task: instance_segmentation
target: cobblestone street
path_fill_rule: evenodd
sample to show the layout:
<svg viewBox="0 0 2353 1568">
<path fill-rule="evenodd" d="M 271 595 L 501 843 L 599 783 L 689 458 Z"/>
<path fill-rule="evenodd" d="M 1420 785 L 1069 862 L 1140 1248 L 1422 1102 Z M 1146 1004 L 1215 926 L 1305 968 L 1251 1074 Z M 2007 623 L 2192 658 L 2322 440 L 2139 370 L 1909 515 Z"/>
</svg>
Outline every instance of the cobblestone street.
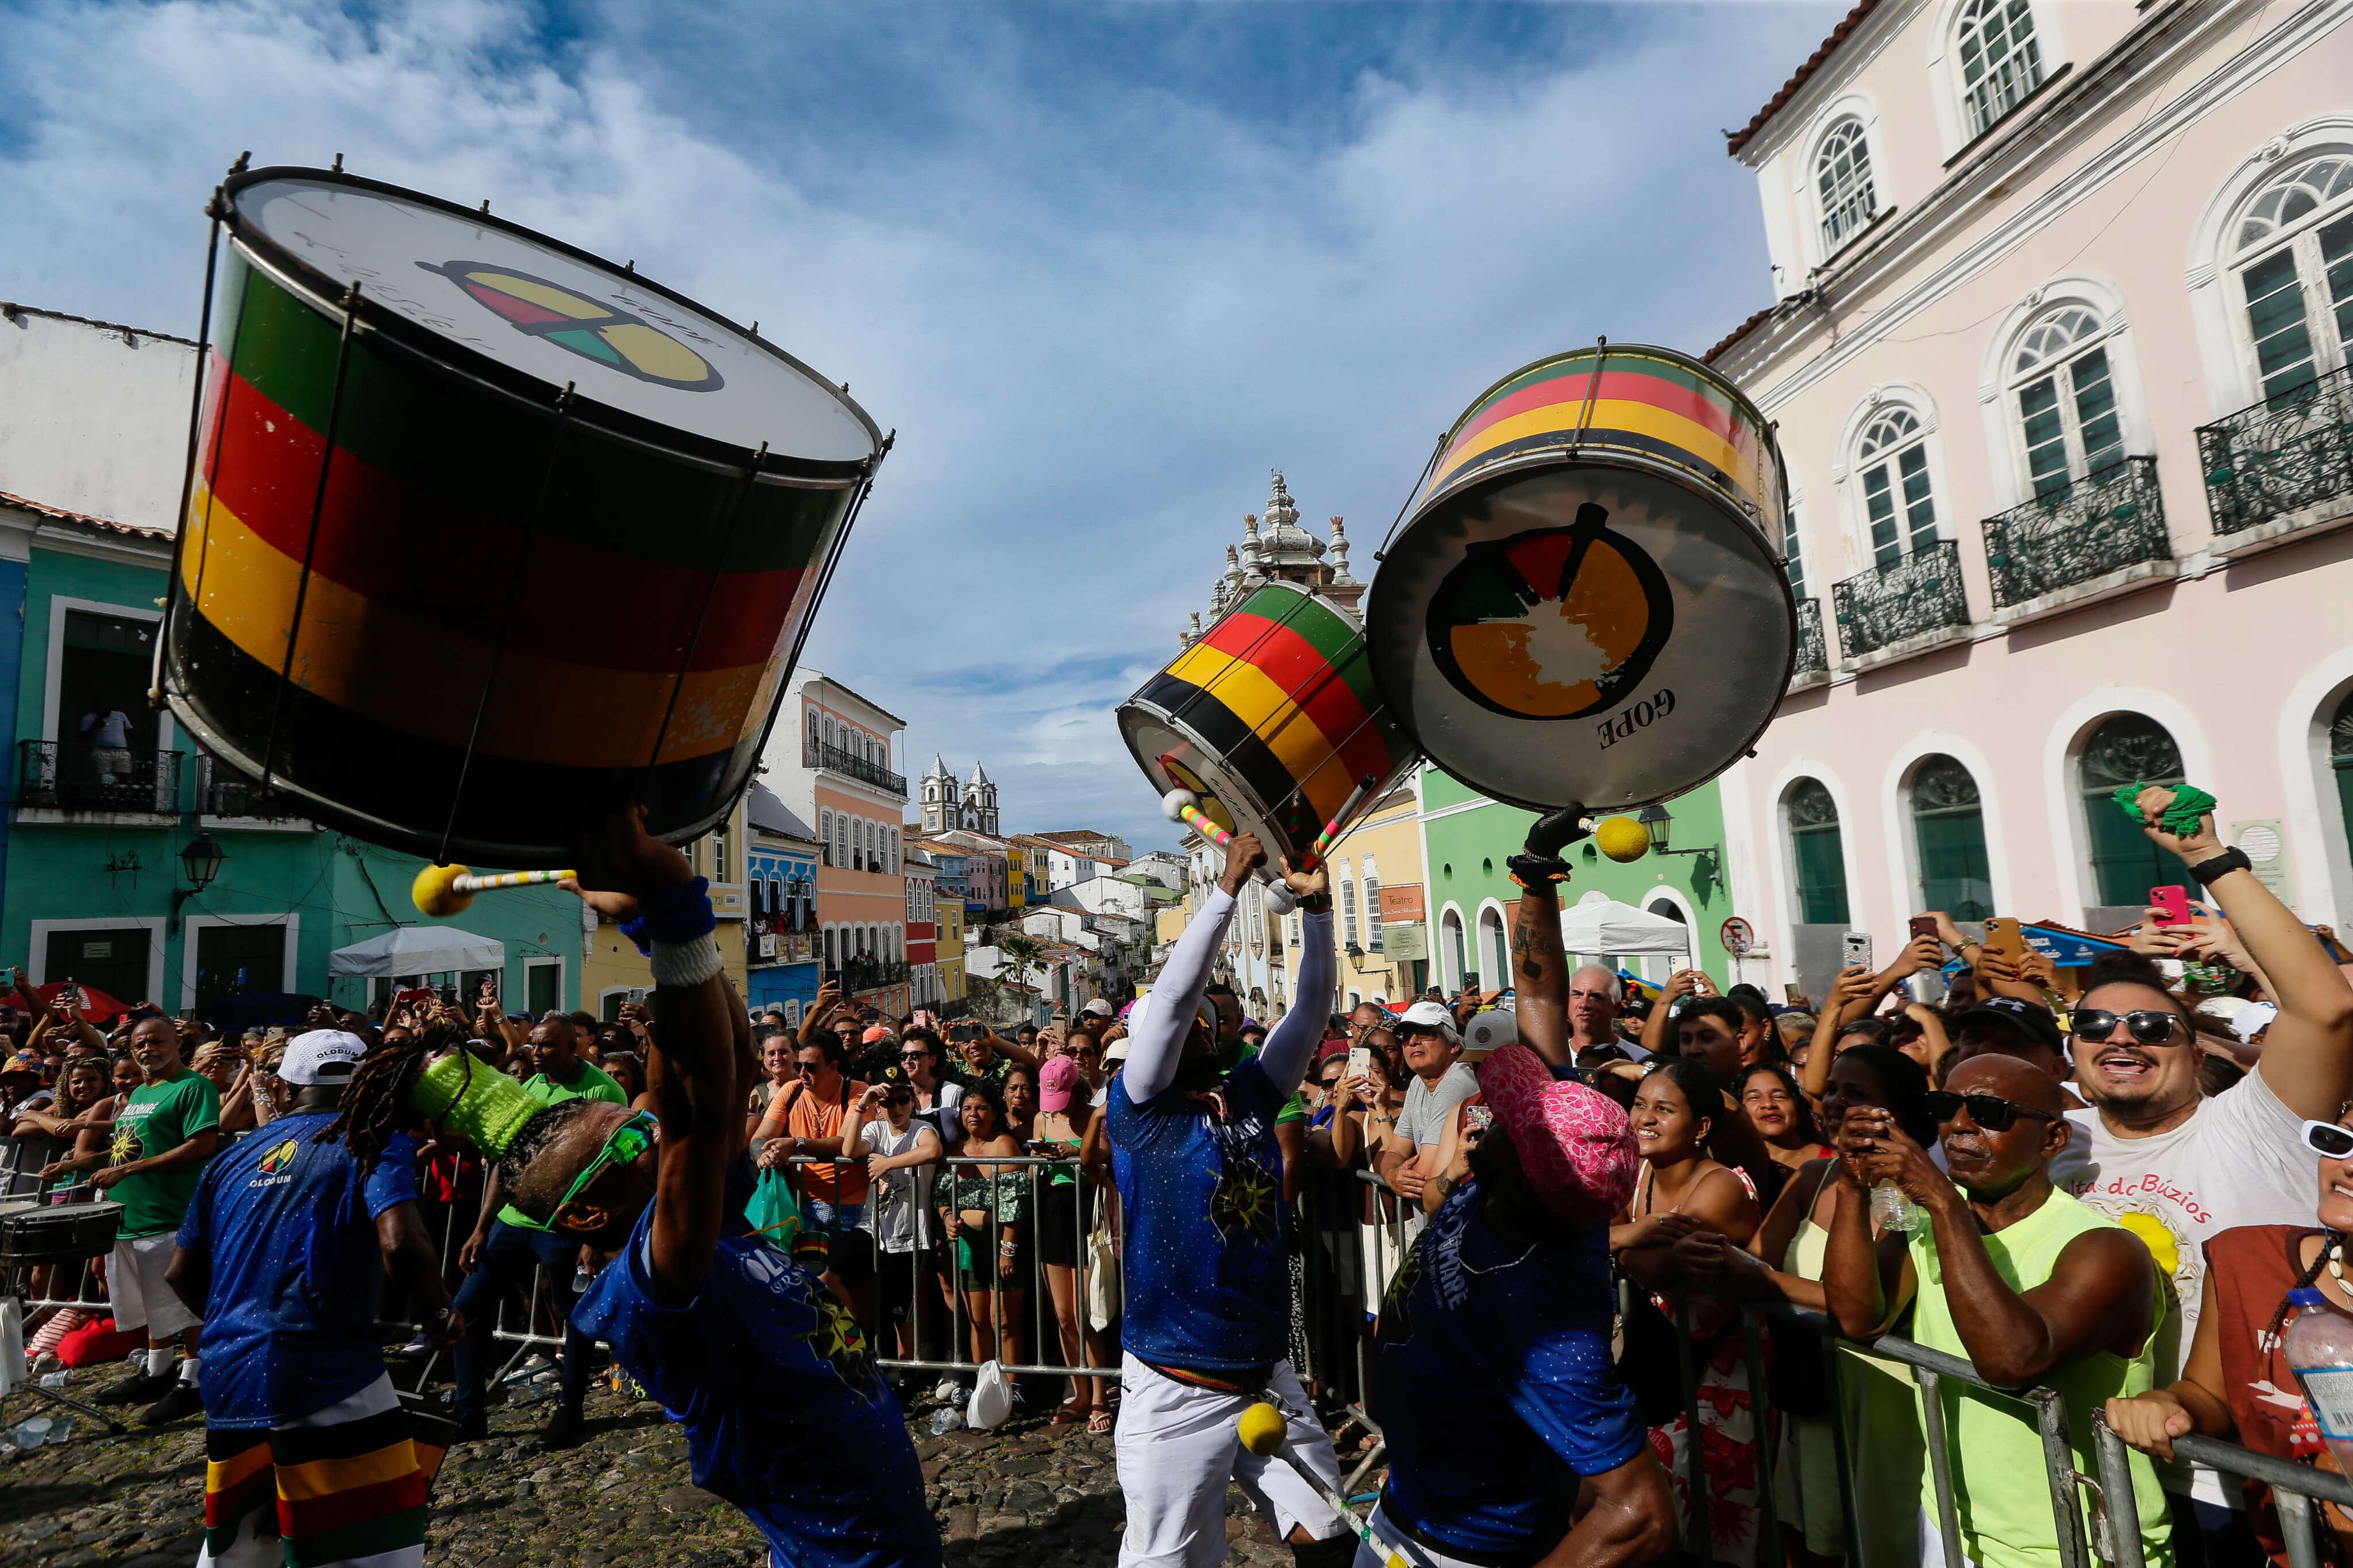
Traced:
<svg viewBox="0 0 2353 1568">
<path fill-rule="evenodd" d="M 453 1448 L 436 1486 L 427 1563 L 459 1568 L 596 1568 L 607 1563 L 660 1564 L 665 1568 L 751 1568 L 766 1559 L 764 1541 L 734 1508 L 691 1485 L 682 1435 L 651 1403 L 623 1400 L 599 1387 L 587 1402 L 588 1441 L 570 1452 L 543 1456 L 531 1447 L 546 1407 L 500 1410 L 492 1418 L 492 1439 Z M 199 1555 L 204 1463 L 199 1423 L 111 1438 L 83 1417 L 69 1443 L 0 1461 L 0 1564 L 27 1568 L 188 1568 Z M 1080 1426 L 1050 1426 L 1041 1415 L 992 1432 L 962 1431 L 931 1437 L 928 1406 L 916 1418 L 917 1447 L 950 1564 L 1086 1568 L 1115 1562 L 1123 1515 L 1110 1436 L 1089 1436 Z M 1229 1490 L 1229 1563 L 1283 1568 L 1291 1560 L 1238 1490 Z M 7 1403 L 12 1424 L 36 1413 L 36 1401 L 19 1394 Z"/>
</svg>

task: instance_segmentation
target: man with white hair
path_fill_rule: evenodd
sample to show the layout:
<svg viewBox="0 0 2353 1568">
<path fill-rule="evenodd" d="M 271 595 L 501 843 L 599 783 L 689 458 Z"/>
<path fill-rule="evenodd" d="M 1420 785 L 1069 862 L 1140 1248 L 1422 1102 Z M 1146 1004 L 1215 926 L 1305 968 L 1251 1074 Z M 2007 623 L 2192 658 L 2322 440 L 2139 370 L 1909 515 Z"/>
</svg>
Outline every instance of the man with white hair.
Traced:
<svg viewBox="0 0 2353 1568">
<path fill-rule="evenodd" d="M 1567 994 L 1567 1016 L 1570 1035 L 1569 1048 L 1577 1067 L 1588 1069 L 1605 1058 L 1592 1055 L 1605 1047 L 1644 1060 L 1649 1054 L 1620 1038 L 1616 1024 L 1623 1001 L 1622 983 L 1615 973 L 1599 963 L 1579 966 L 1570 977 Z"/>
</svg>

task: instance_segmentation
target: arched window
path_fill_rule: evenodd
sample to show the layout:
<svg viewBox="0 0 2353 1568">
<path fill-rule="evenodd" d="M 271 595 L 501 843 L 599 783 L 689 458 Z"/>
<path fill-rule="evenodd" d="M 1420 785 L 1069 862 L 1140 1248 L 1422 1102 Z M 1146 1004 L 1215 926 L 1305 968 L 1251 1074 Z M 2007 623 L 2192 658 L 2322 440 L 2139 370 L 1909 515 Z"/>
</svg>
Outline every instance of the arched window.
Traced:
<svg viewBox="0 0 2353 1568">
<path fill-rule="evenodd" d="M 1857 449 L 1873 566 L 1883 571 L 1899 564 L 1906 555 L 1932 547 L 1937 540 L 1937 527 L 1926 449 L 1926 432 L 1917 416 L 1908 408 L 1892 406 L 1868 424 Z"/>
<path fill-rule="evenodd" d="M 1799 923 L 1846 925 L 1850 917 L 1839 816 L 1833 798 L 1819 781 L 1809 778 L 1796 782 L 1786 795 L 1784 808 L 1795 876 Z"/>
<path fill-rule="evenodd" d="M 1685 955 L 1683 960 L 1662 957 L 1655 967 L 1651 958 L 1646 956 L 1641 961 L 1643 978 L 1663 980 L 1678 969 L 1695 963 L 1697 955 L 1692 949 L 1687 936 Z M 1683 910 L 1672 899 L 1661 897 L 1653 900 L 1646 906 L 1646 912 L 1669 919 L 1689 926 Z"/>
<path fill-rule="evenodd" d="M 2236 226 L 2230 247 L 2244 304 L 2255 369 L 2266 401 L 2275 400 L 2353 361 L 2353 156 L 2339 154 L 2311 159 L 2281 174 L 2260 192 Z"/>
<path fill-rule="evenodd" d="M 1450 991 L 1459 986 L 1467 968 L 1463 923 L 1458 910 L 1449 909 L 1442 913 L 1441 925 L 1444 943 L 1441 959 L 1445 974 L 1444 984 Z"/>
<path fill-rule="evenodd" d="M 2049 495 L 2120 461 L 2125 454 L 2103 321 L 2092 309 L 2070 304 L 2038 321 L 2022 337 L 2008 368 L 2009 382 L 2020 421 L 2031 483 L 2036 496 Z"/>
<path fill-rule="evenodd" d="M 1835 124 L 1824 138 L 1816 154 L 1815 170 L 1824 256 L 1834 253 L 1870 223 L 1878 207 L 1863 124 L 1859 119 L 1846 118 Z"/>
<path fill-rule="evenodd" d="M 820 741 L 820 720 L 818 712 L 813 708 L 807 710 L 807 741 L 813 755 L 810 759 L 811 765 L 815 764 L 816 759 L 814 753 Z"/>
<path fill-rule="evenodd" d="M 1975 138 L 2000 120 L 2041 83 L 2043 72 L 2029 0 L 1968 0 L 1959 13 L 1957 39 L 1970 137 Z"/>
<path fill-rule="evenodd" d="M 835 724 L 831 715 L 824 715 L 823 720 L 822 742 L 828 749 L 836 744 Z"/>
<path fill-rule="evenodd" d="M 1338 878 L 1342 945 L 1345 950 L 1358 947 L 1356 888 L 1347 862 L 1344 860 L 1337 866 Z"/>
<path fill-rule="evenodd" d="M 1959 921 L 1980 921 L 1994 913 L 1979 789 L 1967 767 L 1950 756 L 1939 754 L 1922 760 L 1913 774 L 1910 794 L 1924 909 L 1943 911 Z"/>
<path fill-rule="evenodd" d="M 2185 770 L 2177 743 L 2162 725 L 2139 713 L 2119 713 L 2104 721 L 2085 741 L 2079 763 L 2080 785 L 2087 823 L 2092 870 L 2098 901 L 2102 906 L 2145 907 L 2149 888 L 2190 882 L 2181 860 L 2159 847 L 2116 805 L 2115 791 L 2127 784 L 2171 784 L 2182 782 Z"/>
<path fill-rule="evenodd" d="M 2337 786 L 2337 796 L 2349 841 L 2353 843 L 2353 692 L 2339 704 L 2331 721 L 2329 735 L 2329 758 Z"/>
<path fill-rule="evenodd" d="M 1364 946 L 1367 952 L 1377 953 L 1383 952 L 1383 940 L 1379 902 L 1379 881 L 1375 858 L 1368 854 L 1362 865 L 1363 911 L 1365 932 Z"/>
<path fill-rule="evenodd" d="M 839 863 L 834 841 L 834 817 L 830 810 L 821 810 L 819 846 L 825 864 L 831 866 Z"/>
<path fill-rule="evenodd" d="M 1807 595 L 1802 544 L 1799 507 L 1793 502 L 1784 507 L 1781 542 L 1785 574 L 1794 595 L 1802 601 Z"/>
<path fill-rule="evenodd" d="M 1495 990 L 1509 986 L 1511 973 L 1510 957 L 1503 919 L 1499 909 L 1489 908 L 1482 910 L 1480 916 L 1480 954 L 1482 964 L 1482 989 Z"/>
</svg>

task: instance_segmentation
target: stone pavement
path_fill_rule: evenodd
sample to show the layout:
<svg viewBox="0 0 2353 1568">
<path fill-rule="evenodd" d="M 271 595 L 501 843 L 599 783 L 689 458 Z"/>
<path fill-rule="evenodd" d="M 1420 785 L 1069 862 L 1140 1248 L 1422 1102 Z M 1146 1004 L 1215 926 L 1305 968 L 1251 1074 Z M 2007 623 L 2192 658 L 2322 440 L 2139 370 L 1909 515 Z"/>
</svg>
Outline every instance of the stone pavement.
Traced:
<svg viewBox="0 0 2353 1568">
<path fill-rule="evenodd" d="M 543 1456 L 531 1447 L 546 1405 L 498 1410 L 490 1440 L 453 1448 L 437 1483 L 426 1562 L 437 1568 L 599 1568 L 606 1563 L 659 1564 L 663 1568 L 756 1568 L 766 1560 L 765 1542 L 733 1507 L 692 1487 L 681 1433 L 649 1402 L 628 1401 L 596 1387 L 587 1403 L 587 1442 L 570 1452 Z M 112 1438 L 79 1416 L 69 1444 L 0 1459 L 0 1564 L 24 1568 L 192 1568 L 200 1547 L 203 1451 L 199 1421 Z M 930 1436 L 928 1406 L 913 1418 L 919 1453 L 951 1568 L 1107 1568 L 1115 1562 L 1123 1515 L 1110 1436 L 1090 1436 L 1080 1425 L 1049 1426 L 1041 1415 L 994 1431 Z M 1235 1568 L 1290 1568 L 1291 1555 L 1235 1489 L 1228 1493 L 1229 1564 Z M 8 1426 L 51 1409 L 21 1394 L 5 1402 Z M 88 1384 L 94 1393 L 114 1380 L 110 1368 Z"/>
</svg>

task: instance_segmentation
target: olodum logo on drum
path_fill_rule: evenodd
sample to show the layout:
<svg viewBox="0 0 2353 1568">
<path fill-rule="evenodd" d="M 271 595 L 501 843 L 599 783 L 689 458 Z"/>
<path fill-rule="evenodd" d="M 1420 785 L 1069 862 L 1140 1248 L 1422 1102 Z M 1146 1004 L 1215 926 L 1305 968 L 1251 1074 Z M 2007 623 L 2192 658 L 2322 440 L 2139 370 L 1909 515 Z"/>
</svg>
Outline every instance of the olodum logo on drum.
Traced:
<svg viewBox="0 0 2353 1568">
<path fill-rule="evenodd" d="M 694 350 L 644 318 L 593 300 L 545 279 L 487 263 L 454 259 L 441 264 L 417 262 L 419 268 L 445 276 L 479 304 L 509 322 L 516 331 L 541 339 L 605 367 L 651 384 L 692 391 L 714 391 L 724 384 L 720 373 Z"/>
</svg>

